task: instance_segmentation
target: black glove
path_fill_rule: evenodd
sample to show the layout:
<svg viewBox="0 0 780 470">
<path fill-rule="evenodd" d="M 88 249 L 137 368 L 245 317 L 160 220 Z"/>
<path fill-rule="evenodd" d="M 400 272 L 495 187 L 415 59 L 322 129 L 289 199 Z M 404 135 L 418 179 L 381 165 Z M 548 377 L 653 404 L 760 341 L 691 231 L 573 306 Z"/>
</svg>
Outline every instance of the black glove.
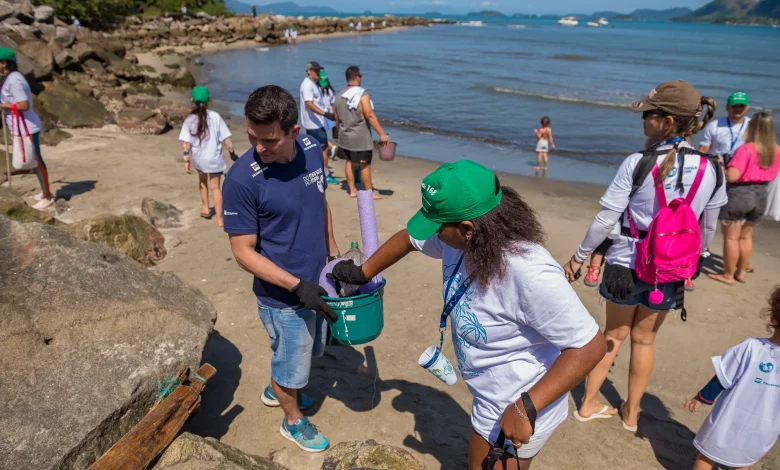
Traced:
<svg viewBox="0 0 780 470">
<path fill-rule="evenodd" d="M 240 157 L 233 151 L 230 151 L 229 153 L 230 157 L 233 162 L 238 161 L 236 160 Z"/>
<path fill-rule="evenodd" d="M 331 121 L 335 121 L 335 115 L 331 112 L 326 112 L 324 115 L 325 118 Z"/>
<path fill-rule="evenodd" d="M 336 321 L 338 317 L 334 311 L 325 301 L 322 297 L 328 295 L 324 288 L 313 282 L 301 281 L 290 291 L 297 295 L 303 305 L 307 308 L 313 310 L 316 314 L 321 316 L 327 320 L 331 324 Z"/>
<path fill-rule="evenodd" d="M 603 281 L 607 292 L 616 300 L 627 300 L 633 292 L 635 287 L 635 283 L 633 271 L 629 268 L 615 264 L 609 266 L 609 271 L 607 272 Z"/>
<path fill-rule="evenodd" d="M 345 260 L 336 264 L 333 268 L 332 272 L 326 275 L 327 279 L 332 279 L 342 283 L 346 283 L 356 285 L 362 285 L 367 284 L 371 280 L 366 278 L 361 266 L 356 266 L 352 260 Z"/>
</svg>

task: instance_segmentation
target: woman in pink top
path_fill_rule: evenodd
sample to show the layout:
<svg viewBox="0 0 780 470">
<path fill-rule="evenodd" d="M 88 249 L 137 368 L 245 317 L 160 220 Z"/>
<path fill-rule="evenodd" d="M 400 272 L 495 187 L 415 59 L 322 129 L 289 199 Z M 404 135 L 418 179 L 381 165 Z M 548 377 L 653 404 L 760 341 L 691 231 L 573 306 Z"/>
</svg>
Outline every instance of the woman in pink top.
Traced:
<svg viewBox="0 0 780 470">
<path fill-rule="evenodd" d="M 745 272 L 751 272 L 750 259 L 752 252 L 752 234 L 756 223 L 766 209 L 768 183 L 776 177 L 780 168 L 780 147 L 776 145 L 774 120 L 769 113 L 760 112 L 754 115 L 748 126 L 746 143 L 737 149 L 733 156 L 726 164 L 726 179 L 728 183 L 728 204 L 722 208 L 719 216 L 724 237 L 723 261 L 724 269 L 723 274 L 708 274 L 711 279 L 731 285 L 734 281 L 745 282 Z"/>
</svg>

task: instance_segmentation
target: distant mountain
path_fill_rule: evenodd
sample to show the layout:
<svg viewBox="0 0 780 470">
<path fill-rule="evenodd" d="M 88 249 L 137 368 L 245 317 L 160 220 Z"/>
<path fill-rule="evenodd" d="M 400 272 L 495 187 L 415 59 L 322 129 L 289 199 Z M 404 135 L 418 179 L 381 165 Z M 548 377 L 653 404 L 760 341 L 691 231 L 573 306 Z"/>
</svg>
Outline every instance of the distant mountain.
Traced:
<svg viewBox="0 0 780 470">
<path fill-rule="evenodd" d="M 631 16 L 641 21 L 664 22 L 679 17 L 690 14 L 692 10 L 688 8 L 674 8 L 663 10 L 643 9 L 639 9 L 629 14 Z"/>
<path fill-rule="evenodd" d="M 631 15 L 627 14 L 620 14 L 608 19 L 623 21 L 637 21 L 639 20 L 635 17 Z"/>
<path fill-rule="evenodd" d="M 297 15 L 311 13 L 316 13 L 337 14 L 339 11 L 327 6 L 312 6 L 306 5 L 302 6 L 292 2 L 279 2 L 281 3 L 259 4 L 255 4 L 256 8 L 258 14 L 271 12 L 274 14 L 284 14 Z M 225 0 L 225 3 L 228 8 L 238 14 L 250 14 L 252 11 L 252 5 L 251 0 L 242 1 L 236 0 Z"/>
<path fill-rule="evenodd" d="M 610 11 L 600 11 L 598 12 L 594 12 L 591 16 L 593 17 L 611 19 L 617 16 L 622 15 L 620 12 Z"/>
<path fill-rule="evenodd" d="M 536 18 L 539 17 L 535 14 L 528 14 L 520 13 L 516 13 L 511 16 L 514 18 Z"/>
<path fill-rule="evenodd" d="M 777 22 L 780 18 L 780 0 L 716 0 L 709 3 L 687 15 L 677 18 L 678 21 L 713 22 L 732 22 L 755 23 Z"/>
<path fill-rule="evenodd" d="M 485 16 L 498 17 L 502 17 L 506 16 L 506 15 L 498 11 L 490 10 L 482 10 L 484 11 L 474 12 L 470 12 L 466 15 L 469 16 Z"/>
</svg>

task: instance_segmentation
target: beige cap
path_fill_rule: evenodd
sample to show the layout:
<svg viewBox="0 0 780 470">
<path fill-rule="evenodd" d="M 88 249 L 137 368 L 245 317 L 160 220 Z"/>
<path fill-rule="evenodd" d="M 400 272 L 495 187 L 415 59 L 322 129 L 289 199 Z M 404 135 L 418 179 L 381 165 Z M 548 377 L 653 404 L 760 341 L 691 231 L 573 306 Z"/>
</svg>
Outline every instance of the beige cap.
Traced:
<svg viewBox="0 0 780 470">
<path fill-rule="evenodd" d="M 701 96 L 694 86 L 682 80 L 675 80 L 661 84 L 651 91 L 647 98 L 632 102 L 629 106 L 632 112 L 641 112 L 657 110 L 674 116 L 697 117 L 701 115 L 702 111 Z"/>
</svg>

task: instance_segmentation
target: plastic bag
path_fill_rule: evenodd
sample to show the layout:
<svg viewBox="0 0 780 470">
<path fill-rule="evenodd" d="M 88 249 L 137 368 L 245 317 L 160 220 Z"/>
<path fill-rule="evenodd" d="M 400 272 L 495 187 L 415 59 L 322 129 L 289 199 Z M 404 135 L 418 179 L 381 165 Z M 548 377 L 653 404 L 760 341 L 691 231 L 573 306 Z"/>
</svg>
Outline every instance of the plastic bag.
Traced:
<svg viewBox="0 0 780 470">
<path fill-rule="evenodd" d="M 767 203 L 764 215 L 773 219 L 776 221 L 780 221 L 780 173 L 768 184 L 767 193 Z"/>
<path fill-rule="evenodd" d="M 14 105 L 11 110 L 11 126 L 13 139 L 13 145 L 12 164 L 15 169 L 26 170 L 36 168 L 37 162 L 33 141 L 22 112 Z M 13 132 L 14 130 L 18 130 L 18 132 Z M 20 135 L 13 135 L 18 133 Z"/>
</svg>

